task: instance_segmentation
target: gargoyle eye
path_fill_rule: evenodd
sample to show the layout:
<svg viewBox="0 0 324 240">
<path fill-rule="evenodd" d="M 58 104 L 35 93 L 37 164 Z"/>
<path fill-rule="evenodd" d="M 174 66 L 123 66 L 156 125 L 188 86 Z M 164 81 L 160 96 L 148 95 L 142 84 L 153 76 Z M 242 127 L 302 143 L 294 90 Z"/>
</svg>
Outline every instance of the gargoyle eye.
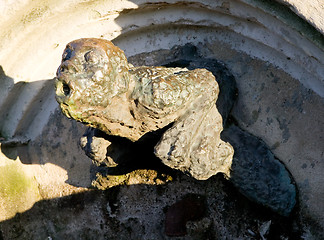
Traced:
<svg viewBox="0 0 324 240">
<path fill-rule="evenodd" d="M 72 49 L 68 48 L 66 48 L 66 50 L 64 52 L 62 57 L 63 61 L 69 60 L 71 58 L 72 54 Z"/>
<path fill-rule="evenodd" d="M 88 51 L 90 52 L 85 53 L 84 57 L 86 62 L 90 62 L 95 63 L 99 61 L 99 59 L 97 55 L 92 51 Z"/>
</svg>

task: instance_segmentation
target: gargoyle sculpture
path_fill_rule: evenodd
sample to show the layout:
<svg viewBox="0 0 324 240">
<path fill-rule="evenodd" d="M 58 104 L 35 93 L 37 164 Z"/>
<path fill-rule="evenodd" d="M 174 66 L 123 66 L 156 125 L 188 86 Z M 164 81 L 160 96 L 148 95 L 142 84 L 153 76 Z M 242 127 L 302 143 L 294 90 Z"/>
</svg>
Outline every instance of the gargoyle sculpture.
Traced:
<svg viewBox="0 0 324 240">
<path fill-rule="evenodd" d="M 85 136 L 81 138 L 81 146 L 97 166 L 105 165 L 109 169 L 122 162 L 124 158 L 132 158 L 133 151 L 138 154 L 137 158 L 145 157 L 143 151 L 151 151 L 153 145 L 155 155 L 167 166 L 179 170 L 199 180 L 205 180 L 219 172 L 223 173 L 241 193 L 253 201 L 263 205 L 284 216 L 288 216 L 296 204 L 296 188 L 292 178 L 282 162 L 276 158 L 264 142 L 227 121 L 226 127 L 223 132 L 223 121 L 227 120 L 235 100 L 236 90 L 234 77 L 225 73 L 216 81 L 214 75 L 218 75 L 218 70 L 226 68 L 215 60 L 199 57 L 194 47 L 187 46 L 182 48 L 185 52 L 186 60 L 176 59 L 176 62 L 184 62 L 187 68 L 173 67 L 134 67 L 128 63 L 123 51 L 107 40 L 90 38 L 73 41 L 66 46 L 61 64 L 57 71 L 56 86 L 56 98 L 64 114 L 93 128 L 89 128 Z M 218 100 L 219 86 L 222 90 Z M 206 70 L 210 69 L 214 74 Z"/>
<path fill-rule="evenodd" d="M 90 38 L 77 40 L 68 44 L 63 54 L 62 62 L 57 72 L 56 89 L 56 98 L 59 103 L 64 114 L 69 117 L 98 129 L 110 135 L 123 137 L 135 142 L 148 133 L 170 126 L 163 134 L 154 150 L 157 157 L 161 159 L 164 164 L 172 168 L 180 170 L 200 180 L 205 180 L 219 172 L 223 173 L 229 177 L 234 150 L 230 144 L 220 139 L 220 134 L 223 129 L 222 118 L 215 105 L 220 90 L 213 74 L 205 69 L 190 70 L 183 68 L 149 67 L 144 66 L 134 67 L 128 63 L 124 52 L 109 41 L 101 39 Z"/>
</svg>

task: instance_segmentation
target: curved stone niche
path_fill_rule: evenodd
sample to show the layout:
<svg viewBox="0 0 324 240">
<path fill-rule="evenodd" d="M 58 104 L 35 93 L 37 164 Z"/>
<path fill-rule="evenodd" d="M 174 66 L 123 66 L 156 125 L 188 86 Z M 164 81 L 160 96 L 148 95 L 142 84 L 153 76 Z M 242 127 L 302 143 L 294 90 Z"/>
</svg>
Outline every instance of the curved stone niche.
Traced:
<svg viewBox="0 0 324 240">
<path fill-rule="evenodd" d="M 141 53 L 173 48 L 171 47 L 191 43 L 198 47 L 203 57 L 216 59 L 223 62 L 235 77 L 240 94 L 232 112 L 240 128 L 263 140 L 277 158 L 282 160 L 295 179 L 299 192 L 300 213 L 305 231 L 305 237 L 323 233 L 324 207 L 322 197 L 324 193 L 322 173 L 324 168 L 322 152 L 323 147 L 323 88 L 324 70 L 323 35 L 283 5 L 268 1 L 168 1 L 161 3 L 142 1 L 87 1 L 80 3 L 65 0 L 33 1 L 26 0 L 17 2 L 7 2 L 4 8 L 1 4 L 0 65 L 0 110 L 1 164 L 5 166 L 15 159 L 20 160 L 21 169 L 37 181 L 41 194 L 35 194 L 34 201 L 68 195 L 74 192 L 83 191 L 90 186 L 89 178 L 90 164 L 74 141 L 84 132 L 84 127 L 59 117 L 51 80 L 54 76 L 66 43 L 82 37 L 102 37 L 112 41 L 126 52 L 127 58 Z M 316 5 L 316 1 L 304 3 L 290 0 L 282 1 L 321 31 L 322 27 L 321 21 L 323 14 L 312 17 L 308 14 L 321 11 L 321 6 L 313 7 L 314 11 L 306 11 Z M 154 55 L 147 54 L 142 59 L 144 65 L 154 64 Z M 21 153 L 25 145 L 29 149 L 29 155 Z M 25 210 L 13 207 L 13 212 Z"/>
<path fill-rule="evenodd" d="M 155 74 L 144 76 L 149 82 L 156 81 L 158 75 L 165 79 L 171 76 L 182 76 L 187 84 L 192 83 L 187 78 L 188 70 L 201 69 L 207 69 L 215 76 L 219 87 L 219 94 L 217 100 L 217 108 L 221 115 L 221 119 L 218 113 L 201 107 L 194 109 L 190 106 L 186 112 L 162 127 L 147 132 L 138 139 L 133 139 L 134 132 L 144 131 L 132 126 L 124 131 L 118 130 L 120 126 L 111 124 L 110 114 L 102 114 L 102 105 L 94 104 L 92 97 L 85 93 L 89 88 L 79 88 L 79 72 L 67 72 L 72 61 L 76 69 L 81 69 L 77 64 L 80 58 L 72 59 L 64 57 L 58 73 L 57 90 L 57 97 L 62 110 L 66 116 L 84 122 L 91 121 L 92 116 L 96 116 L 91 124 L 95 129 L 90 128 L 82 138 L 81 144 L 86 153 L 99 168 L 92 183 L 102 189 L 112 187 L 110 180 L 114 172 L 128 172 L 131 168 L 148 167 L 153 166 L 155 161 L 159 163 L 158 157 L 162 163 L 173 169 L 177 169 L 199 180 L 206 180 L 219 172 L 223 173 L 239 190 L 245 196 L 259 204 L 263 205 L 284 216 L 289 216 L 296 203 L 296 188 L 290 175 L 283 164 L 275 158 L 265 143 L 234 125 L 233 120 L 227 120 L 234 117 L 230 114 L 238 94 L 235 80 L 223 63 L 214 59 L 202 57 L 195 46 L 187 44 L 183 46 L 177 46 L 169 51 L 165 50 L 142 55 L 144 57 L 153 56 L 155 66 L 177 67 L 177 73 L 163 72 L 165 76 L 157 74 L 162 68 L 136 66 L 142 57 L 132 56 L 132 61 L 135 66 L 128 71 L 132 72 L 141 67 L 147 72 L 149 68 Z M 109 48 L 109 55 L 116 49 L 107 42 L 102 42 L 97 39 L 84 39 L 70 43 L 65 52 L 83 58 L 83 49 L 94 52 L 105 49 L 105 43 Z M 199 113 L 199 109 L 207 115 L 204 119 L 211 119 L 215 122 L 223 123 L 222 139 L 226 142 L 226 149 L 216 148 L 216 144 L 221 145 L 213 140 L 219 138 L 219 132 L 212 132 L 213 128 L 222 129 L 214 123 L 208 123 L 208 130 L 204 131 L 205 122 L 196 120 L 196 115 L 191 114 L 192 110 Z M 98 81 L 89 77 L 88 82 L 94 92 L 101 97 L 101 103 L 109 96 L 96 91 L 104 89 L 111 82 L 118 82 L 112 77 Z M 122 102 L 121 92 L 116 103 L 109 104 L 109 109 L 121 109 L 120 104 L 128 105 L 134 102 L 132 98 Z M 178 141 L 182 134 L 194 132 L 190 144 Z M 168 107 L 163 105 L 159 111 L 166 111 L 159 115 L 155 114 L 153 120 L 164 121 Z M 141 112 L 137 109 L 131 108 L 138 120 L 147 115 L 148 108 Z M 187 155 L 174 158 L 169 143 L 173 149 L 177 142 L 177 151 Z M 222 158 L 205 149 L 215 144 L 213 151 L 222 151 Z M 127 62 L 115 62 L 113 68 L 119 69 L 128 65 Z M 73 90 L 65 92 L 61 82 L 68 82 Z M 186 119 L 199 124 L 199 131 L 194 128 L 195 124 L 184 125 Z M 199 78 L 189 75 L 194 80 L 198 79 L 201 84 L 206 83 L 210 79 Z M 139 95 L 144 99 L 149 94 L 144 91 L 134 93 Z M 209 154 L 196 153 L 196 145 Z M 167 153 L 159 152 L 161 145 L 166 145 Z M 90 119 L 86 113 L 80 117 L 79 108 L 84 113 L 91 110 Z M 118 121 L 127 121 L 127 114 L 121 115 Z M 199 145 L 207 142 L 201 140 L 200 136 L 207 140 L 208 147 Z M 104 69 L 99 61 L 95 69 Z M 177 84 L 178 78 L 173 78 L 173 84 Z M 209 94 L 197 87 L 196 91 L 202 90 L 202 94 Z M 114 55 L 121 54 L 119 48 Z M 226 151 L 230 146 L 230 157 Z M 227 162 L 221 160 L 225 158 L 229 158 Z M 178 74 L 185 71 L 187 75 Z M 140 101 L 139 105 L 147 103 Z M 144 78 L 141 74 L 139 81 Z M 129 82 L 126 86 L 134 84 Z M 192 100 L 190 95 L 186 98 Z M 232 151 L 234 146 L 234 159 Z M 202 76 L 206 71 L 201 71 Z M 198 154 L 199 160 L 195 161 Z M 205 105 L 208 100 L 204 99 Z M 179 131 L 178 125 L 182 126 Z M 152 121 L 149 117 L 147 121 Z"/>
</svg>

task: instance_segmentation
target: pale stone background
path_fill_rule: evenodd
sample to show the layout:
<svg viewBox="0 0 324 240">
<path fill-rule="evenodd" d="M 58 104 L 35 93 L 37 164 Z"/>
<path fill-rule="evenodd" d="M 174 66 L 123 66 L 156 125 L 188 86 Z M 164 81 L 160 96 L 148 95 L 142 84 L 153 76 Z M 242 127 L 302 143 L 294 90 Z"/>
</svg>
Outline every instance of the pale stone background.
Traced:
<svg viewBox="0 0 324 240">
<path fill-rule="evenodd" d="M 73 194 L 89 191 L 91 162 L 83 153 L 78 144 L 78 140 L 85 130 L 84 126 L 63 117 L 54 98 L 53 81 L 65 45 L 72 40 L 83 37 L 102 37 L 110 40 L 123 49 L 128 57 L 138 54 L 190 43 L 197 45 L 203 55 L 223 61 L 235 77 L 239 87 L 239 100 L 232 112 L 241 127 L 265 141 L 277 157 L 283 161 L 295 179 L 299 190 L 300 215 L 303 220 L 304 238 L 315 239 L 323 232 L 324 222 L 324 133 L 324 39 L 324 5 L 322 0 L 304 1 L 293 0 L 269 1 L 247 0 L 212 1 L 179 1 L 171 0 L 153 3 L 144 0 L 122 1 L 26 0 L 0 0 L 0 132 L 1 142 L 0 163 L 0 221 L 5 221 L 15 216 L 17 212 L 24 213 L 40 200 L 59 198 Z M 149 65 L 159 61 L 153 55 L 148 54 L 145 63 Z"/>
</svg>

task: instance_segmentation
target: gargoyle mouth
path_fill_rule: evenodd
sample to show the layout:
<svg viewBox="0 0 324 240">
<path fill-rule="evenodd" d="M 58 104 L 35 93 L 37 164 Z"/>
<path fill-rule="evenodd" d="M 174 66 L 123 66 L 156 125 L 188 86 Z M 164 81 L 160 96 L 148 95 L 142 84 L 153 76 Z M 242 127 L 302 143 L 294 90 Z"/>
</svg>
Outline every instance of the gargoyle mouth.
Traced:
<svg viewBox="0 0 324 240">
<path fill-rule="evenodd" d="M 58 103 L 64 103 L 71 95 L 72 91 L 72 87 L 65 81 L 61 79 L 56 78 L 55 82 L 56 94 L 56 99 Z"/>
</svg>

